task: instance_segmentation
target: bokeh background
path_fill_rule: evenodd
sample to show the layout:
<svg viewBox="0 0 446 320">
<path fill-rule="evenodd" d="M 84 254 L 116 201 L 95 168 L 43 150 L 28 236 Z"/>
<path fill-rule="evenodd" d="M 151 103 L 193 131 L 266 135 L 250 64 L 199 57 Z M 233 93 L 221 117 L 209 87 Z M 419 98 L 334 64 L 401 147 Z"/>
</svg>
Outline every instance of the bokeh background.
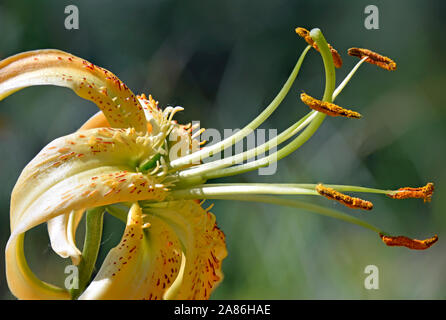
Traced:
<svg viewBox="0 0 446 320">
<path fill-rule="evenodd" d="M 213 211 L 226 235 L 229 254 L 223 265 L 225 279 L 212 297 L 216 299 L 444 299 L 446 295 L 446 234 L 445 203 L 446 111 L 444 94 L 446 82 L 444 1 L 296 1 L 183 1 L 179 0 L 139 1 L 10 1 L 0 0 L 0 59 L 30 49 L 55 48 L 67 51 L 113 71 L 136 93 L 152 93 L 162 106 L 181 105 L 186 109 L 176 117 L 183 123 L 199 119 L 202 126 L 220 129 L 239 128 L 246 124 L 266 106 L 282 86 L 305 44 L 294 32 L 294 27 L 321 28 L 329 42 L 341 53 L 345 65 L 337 72 L 338 84 L 358 60 L 346 55 L 347 48 L 354 46 L 370 48 L 393 58 L 398 64 L 397 72 L 388 72 L 365 63 L 337 100 L 339 104 L 359 111 L 364 115 L 362 120 L 328 118 L 315 135 L 302 148 L 279 163 L 277 175 L 260 177 L 256 172 L 219 181 L 353 184 L 373 187 L 392 188 L 423 185 L 431 180 L 437 185 L 432 203 L 415 200 L 396 201 L 380 196 L 366 196 L 375 203 L 375 210 L 367 213 L 352 212 L 338 204 L 318 197 L 309 200 L 362 217 L 395 235 L 400 234 L 422 238 L 438 233 L 440 240 L 433 248 L 422 252 L 386 247 L 376 234 L 353 225 L 293 209 L 250 203 L 216 201 Z M 43 146 L 57 137 L 73 132 L 97 110 L 92 103 L 80 99 L 68 89 L 54 87 L 35 87 L 21 91 L 0 102 L 0 249 L 4 250 L 9 234 L 9 203 L 11 191 L 22 169 Z M 313 50 L 307 56 L 298 79 L 283 104 L 262 127 L 283 130 L 309 110 L 297 99 L 302 89 L 314 96 L 322 96 L 324 80 L 321 58 Z M 63 268 L 69 263 L 55 255 L 50 248 L 45 225 L 29 231 L 26 242 L 26 251 L 32 268 L 40 278 L 57 283 L 63 283 Z M 123 224 L 108 216 L 105 223 L 101 259 L 120 239 Z M 70 4 L 78 5 L 80 15 L 80 30 L 64 29 L 64 7 Z M 379 30 L 366 30 L 364 9 L 369 3 L 379 7 Z M 379 290 L 366 290 L 364 268 L 371 263 L 379 268 Z M 3 259 L 0 259 L 0 299 L 14 299 L 7 288 Z"/>
</svg>

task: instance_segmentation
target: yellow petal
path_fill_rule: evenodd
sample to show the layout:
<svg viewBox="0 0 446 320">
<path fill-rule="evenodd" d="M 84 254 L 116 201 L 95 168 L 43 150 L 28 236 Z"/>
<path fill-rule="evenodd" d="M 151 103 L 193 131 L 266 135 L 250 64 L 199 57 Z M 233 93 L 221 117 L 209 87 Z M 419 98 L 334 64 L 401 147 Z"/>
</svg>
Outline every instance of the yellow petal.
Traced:
<svg viewBox="0 0 446 320">
<path fill-rule="evenodd" d="M 48 231 L 52 248 L 58 255 L 64 258 L 70 257 L 74 265 L 78 265 L 81 257 L 81 252 L 77 247 L 75 241 L 75 234 L 79 223 L 82 217 L 84 210 L 74 210 L 69 213 L 60 215 L 47 221 Z"/>
<path fill-rule="evenodd" d="M 70 257 L 74 265 L 78 265 L 80 261 L 81 253 L 76 245 L 75 238 L 77 227 L 83 215 L 82 209 L 77 211 L 72 211 L 71 213 L 58 216 L 48 221 L 48 231 L 52 248 L 58 255 L 64 258 Z M 85 130 L 104 127 L 110 127 L 110 126 L 103 112 L 99 111 L 84 123 L 79 130 Z M 148 133 L 151 133 L 151 126 L 148 121 Z"/>
<path fill-rule="evenodd" d="M 143 223 L 142 212 L 139 206 L 136 202 L 131 208 L 128 216 L 127 225 L 120 243 L 109 252 L 98 274 L 79 299 L 161 299 L 177 277 L 181 262 L 181 245 L 177 237 L 171 228 L 159 218 L 153 216 L 149 218 L 150 227 L 145 227 Z"/>
<path fill-rule="evenodd" d="M 132 129 L 125 130 L 121 129 L 101 128 L 75 133 L 55 140 L 45 147 L 26 167 L 20 176 L 12 193 L 11 202 L 11 228 L 15 229 L 17 222 L 25 219 L 24 215 L 38 217 L 39 213 L 31 211 L 31 205 L 39 207 L 39 212 L 46 212 L 46 218 L 39 217 L 40 223 L 61 213 L 62 209 L 69 210 L 67 205 L 75 194 L 78 198 L 89 199 L 97 198 L 103 194 L 105 202 L 112 203 L 113 199 L 117 201 L 125 198 L 124 194 L 136 194 L 145 193 L 156 194 L 153 189 L 158 189 L 157 182 L 150 177 L 134 171 L 137 163 L 157 153 L 151 147 L 154 138 L 150 136 L 141 136 Z M 58 213 L 50 214 L 52 206 L 59 206 Z M 133 181 L 139 181 L 140 185 L 133 185 Z M 135 187 L 143 189 L 142 191 L 137 190 L 131 191 Z M 78 210 L 83 207 L 73 209 Z M 87 193 L 88 189 L 91 194 Z"/>
<path fill-rule="evenodd" d="M 71 88 L 81 97 L 94 102 L 102 111 L 112 127 L 123 128 L 133 127 L 138 131 L 145 133 L 147 129 L 146 121 L 143 109 L 139 101 L 129 88 L 118 79 L 114 74 L 83 59 L 59 50 L 48 49 L 25 52 L 10 57 L 0 61 L 0 100 L 19 90 L 29 86 L 40 85 L 53 85 Z"/>
<path fill-rule="evenodd" d="M 79 129 L 80 130 L 86 130 L 95 128 L 106 127 L 110 127 L 110 125 L 107 119 L 102 111 L 100 111 L 96 113 L 85 122 Z M 146 108 L 144 108 L 145 116 L 146 114 L 147 124 L 147 133 L 151 133 L 152 131 L 152 125 L 153 121 L 149 121 L 154 118 L 150 112 L 149 114 Z"/>
<path fill-rule="evenodd" d="M 152 207 L 144 209 L 145 216 L 143 221 L 141 209 L 137 203 L 132 206 L 129 213 L 126 228 L 120 244 L 109 252 L 98 274 L 79 299 L 207 299 L 223 277 L 221 270 L 221 262 L 227 255 L 224 236 L 220 230 L 216 227 L 215 218 L 211 213 L 207 212 L 195 201 L 177 201 L 166 204 L 157 204 Z"/>
<path fill-rule="evenodd" d="M 51 219 L 47 222 L 48 228 L 48 232 L 52 248 L 58 255 L 64 258 L 70 257 L 74 265 L 78 265 L 80 261 L 81 253 L 79 249 L 77 248 L 75 238 L 77 227 L 83 215 L 83 210 L 77 210 Z M 111 127 L 102 111 L 99 111 L 82 125 L 82 127 L 78 130 L 84 130 L 105 127 Z"/>
<path fill-rule="evenodd" d="M 192 200 L 186 201 L 174 201 L 163 204 L 159 204 L 143 210 L 149 216 L 154 215 L 169 224 L 179 237 L 183 246 L 186 261 L 181 283 L 178 286 L 175 293 L 169 294 L 169 298 L 180 299 L 208 299 L 213 291 L 223 279 L 223 275 L 221 269 L 222 260 L 227 256 L 224 233 L 216 226 L 215 216 L 211 213 L 206 211 L 196 202 Z"/>
<path fill-rule="evenodd" d="M 77 248 L 75 238 L 77 227 L 83 215 L 82 209 L 77 211 L 73 211 L 68 214 L 61 215 L 51 219 L 47 222 L 48 228 L 48 232 L 52 248 L 58 255 L 64 258 L 70 257 L 74 265 L 78 265 L 80 261 L 81 253 L 79 249 Z M 79 130 L 85 130 L 103 127 L 110 127 L 110 126 L 103 112 L 99 111 L 83 124 Z"/>
<path fill-rule="evenodd" d="M 155 179 L 142 173 L 130 171 L 139 160 L 156 152 L 150 148 L 154 138 L 146 135 L 142 136 L 133 129 L 121 129 L 101 128 L 82 131 L 57 139 L 44 148 L 28 165 L 23 171 L 13 191 L 11 199 L 11 234 L 7 247 L 6 266 L 9 286 L 13 294 L 20 298 L 40 297 L 44 286 L 35 285 L 31 282 L 27 286 L 26 282 L 32 277 L 24 273 L 27 269 L 26 260 L 17 258 L 23 254 L 23 247 L 17 246 L 17 242 L 27 230 L 60 215 L 64 215 L 74 211 L 120 202 L 134 201 L 146 199 L 163 200 L 166 193 L 164 186 Z"/>
<path fill-rule="evenodd" d="M 26 300 L 63 300 L 70 299 L 71 297 L 67 290 L 62 289 L 42 281 L 35 276 L 28 267 L 24 254 L 23 241 L 24 243 L 24 233 L 9 239 L 5 250 L 6 268 L 6 276 L 9 288 L 16 297 Z"/>
<path fill-rule="evenodd" d="M 99 111 L 87 120 L 79 129 L 80 130 L 85 130 L 103 127 L 110 127 L 110 125 L 102 111 Z"/>
</svg>

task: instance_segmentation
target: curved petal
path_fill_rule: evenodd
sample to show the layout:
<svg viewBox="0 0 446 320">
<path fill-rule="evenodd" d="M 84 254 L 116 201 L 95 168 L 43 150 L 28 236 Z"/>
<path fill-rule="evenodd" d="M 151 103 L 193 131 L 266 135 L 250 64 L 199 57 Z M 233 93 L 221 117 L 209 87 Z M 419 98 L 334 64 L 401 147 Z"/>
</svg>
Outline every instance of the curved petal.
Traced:
<svg viewBox="0 0 446 320">
<path fill-rule="evenodd" d="M 110 127 L 110 125 L 107 119 L 102 111 L 100 111 L 96 113 L 85 122 L 79 129 L 80 130 L 86 130 L 95 128 L 106 127 Z M 146 113 L 147 123 L 147 132 L 150 133 L 152 132 L 152 125 L 153 121 L 150 120 L 153 119 L 153 118 L 150 113 Z M 144 109 L 145 113 L 147 109 L 147 107 L 146 106 Z"/>
<path fill-rule="evenodd" d="M 102 206 L 120 202 L 127 202 L 150 199 L 154 201 L 163 201 L 166 195 L 166 188 L 161 184 L 157 184 L 155 180 L 149 176 L 139 173 L 126 172 L 114 167 L 102 168 L 80 173 L 65 179 L 44 192 L 22 212 L 20 219 L 16 224 L 12 230 L 11 237 L 24 232 L 37 225 L 59 215 L 64 214 L 73 210 L 81 210 L 86 208 Z"/>
<path fill-rule="evenodd" d="M 81 257 L 81 252 L 77 247 L 75 241 L 75 236 L 78 225 L 83 215 L 84 210 L 74 210 L 69 213 L 63 214 L 51 219 L 47 221 L 48 232 L 52 248 L 57 254 L 63 258 L 70 257 L 74 265 L 78 265 Z"/>
<path fill-rule="evenodd" d="M 144 209 L 144 216 L 138 204 L 133 204 L 128 215 L 127 226 L 121 241 L 117 246 L 109 252 L 98 274 L 79 299 L 208 299 L 211 293 L 223 278 L 221 270 L 221 261 L 227 256 L 224 235 L 216 226 L 214 216 L 202 208 L 196 201 L 177 201 Z"/>
<path fill-rule="evenodd" d="M 77 211 L 72 211 L 71 213 L 58 216 L 48 221 L 48 231 L 52 248 L 60 256 L 64 258 L 71 257 L 73 265 L 78 265 L 80 261 L 81 253 L 79 249 L 77 248 L 75 238 L 77 227 L 83 215 L 82 209 Z M 106 127 L 110 127 L 110 124 L 102 111 L 98 111 L 79 128 L 79 130 L 85 130 Z M 149 134 L 151 131 L 151 126 L 149 122 L 147 124 Z M 143 109 L 146 111 L 147 107 Z"/>
<path fill-rule="evenodd" d="M 42 281 L 36 277 L 28 267 L 24 254 L 24 233 L 23 233 L 9 239 L 5 252 L 6 266 L 6 276 L 9 288 L 16 297 L 26 300 L 66 300 L 71 298 L 68 291 L 57 287 Z"/>
<path fill-rule="evenodd" d="M 153 205 L 144 209 L 144 213 L 158 217 L 167 223 L 175 232 L 179 237 L 184 249 L 185 261 L 186 261 L 181 281 L 176 291 L 169 294 L 170 299 L 208 299 L 213 291 L 223 279 L 223 275 L 221 269 L 222 260 L 227 256 L 225 237 L 222 231 L 217 227 L 214 215 L 201 207 L 196 201 L 190 200 L 186 201 L 173 201 L 166 203 Z"/>
<path fill-rule="evenodd" d="M 77 227 L 83 215 L 82 209 L 77 211 L 72 211 L 71 213 L 58 216 L 52 219 L 47 222 L 48 228 L 48 232 L 52 248 L 58 255 L 64 258 L 71 257 L 73 265 L 78 265 L 80 261 L 81 253 L 79 249 L 77 248 L 75 238 Z M 103 127 L 111 127 L 102 111 L 99 111 L 95 114 L 83 124 L 79 130 L 85 130 Z"/>
<path fill-rule="evenodd" d="M 103 127 L 110 127 L 110 125 L 107 119 L 102 111 L 99 111 L 96 113 L 85 122 L 79 129 L 80 130 L 85 130 Z"/>
<path fill-rule="evenodd" d="M 7 254 L 6 266 L 9 286 L 12 291 L 18 298 L 37 297 L 41 294 L 35 291 L 38 286 L 29 285 L 28 291 L 24 290 L 27 278 L 22 274 L 27 268 L 25 260 L 17 258 L 24 253 L 18 251 L 24 248 L 16 245 L 23 233 L 31 228 L 52 218 L 78 210 L 120 202 L 134 201 L 146 199 L 163 200 L 166 193 L 165 187 L 156 179 L 139 172 L 131 172 L 141 160 L 151 156 L 156 152 L 150 148 L 156 137 L 136 133 L 134 129 L 126 129 L 101 128 L 82 131 L 57 139 L 44 148 L 28 165 L 22 172 L 12 193 L 11 202 L 11 235 L 6 248 Z"/>
<path fill-rule="evenodd" d="M 126 227 L 121 242 L 109 252 L 98 274 L 79 299 L 161 299 L 177 277 L 181 263 L 181 244 L 172 229 L 159 218 L 152 216 L 147 218 L 150 222 L 143 224 L 142 211 L 136 202 L 130 209 Z"/>
<path fill-rule="evenodd" d="M 47 222 L 52 246 L 59 255 L 72 258 L 74 264 L 79 263 L 80 253 L 75 244 L 75 234 L 78 223 L 85 209 L 120 202 L 146 200 L 163 201 L 167 190 L 160 180 L 137 171 L 138 166 L 166 151 L 160 148 L 170 130 L 180 127 L 182 137 L 186 135 L 188 139 L 186 145 L 188 153 L 192 140 L 190 133 L 171 119 L 182 107 L 170 107 L 163 111 L 158 108 L 158 104 L 153 98 L 137 97 L 115 76 L 108 71 L 79 58 L 58 50 L 39 50 L 23 53 L 0 61 L 0 100 L 27 86 L 51 84 L 71 88 L 80 96 L 96 103 L 102 111 L 92 117 L 77 133 L 57 139 L 44 148 L 24 169 L 15 186 L 11 198 L 11 235 L 6 248 L 6 264 L 8 284 L 13 294 L 22 299 L 50 299 L 69 298 L 67 291 L 50 285 L 37 279 L 27 265 L 23 250 L 24 232 L 41 223 Z M 181 252 L 179 245 L 171 246 L 179 242 L 172 227 L 161 219 L 153 216 L 147 219 L 156 227 L 152 228 L 150 263 L 152 279 L 147 279 L 134 297 L 159 298 L 179 292 L 172 290 L 168 291 L 171 283 L 181 284 L 188 281 L 188 276 L 184 275 L 189 264 L 197 264 L 197 259 L 193 254 Z M 154 261 L 165 257 L 166 252 L 174 253 L 175 259 L 171 256 L 169 266 L 176 263 L 169 276 L 164 268 L 158 266 Z M 199 293 L 194 295 L 206 297 L 214 285 L 210 284 L 203 294 Z M 201 277 L 195 276 L 200 284 Z M 176 146 L 175 142 L 166 147 Z M 158 288 L 160 282 L 164 285 Z M 126 130 L 118 128 L 131 128 Z"/>
<path fill-rule="evenodd" d="M 134 178 L 138 176 L 144 176 L 140 173 L 132 173 L 140 162 L 159 152 L 151 148 L 156 138 L 148 135 L 141 136 L 133 129 L 122 130 L 124 129 L 100 128 L 75 133 L 55 140 L 46 146 L 25 168 L 21 174 L 13 190 L 11 198 L 11 228 L 15 229 L 17 221 L 22 221 L 25 213 L 35 217 L 40 215 L 36 212 L 30 211 L 30 205 L 43 205 L 39 198 L 46 194 L 52 203 L 57 203 L 61 206 L 69 200 L 68 190 L 77 187 L 77 194 L 81 190 L 85 191 L 90 187 L 89 191 L 94 191 L 98 180 L 105 179 L 104 175 L 116 173 L 115 178 L 110 177 L 109 181 L 101 181 L 113 187 L 113 179 L 118 185 L 130 183 L 126 176 L 130 175 Z M 50 208 L 48 203 L 48 209 L 44 210 L 47 218 L 52 215 L 48 213 Z M 152 181 L 147 187 L 156 185 L 158 181 Z M 63 191 L 60 195 L 62 188 L 68 188 Z M 87 184 L 82 185 L 81 181 Z"/>
<path fill-rule="evenodd" d="M 24 52 L 0 61 L 0 100 L 19 90 L 29 86 L 40 85 L 53 85 L 67 87 L 73 90 L 82 98 L 92 101 L 101 109 L 112 127 L 123 128 L 133 127 L 138 131 L 146 133 L 147 129 L 146 121 L 143 109 L 137 98 L 128 87 L 119 80 L 114 74 L 83 59 L 59 50 L 49 49 Z"/>
</svg>

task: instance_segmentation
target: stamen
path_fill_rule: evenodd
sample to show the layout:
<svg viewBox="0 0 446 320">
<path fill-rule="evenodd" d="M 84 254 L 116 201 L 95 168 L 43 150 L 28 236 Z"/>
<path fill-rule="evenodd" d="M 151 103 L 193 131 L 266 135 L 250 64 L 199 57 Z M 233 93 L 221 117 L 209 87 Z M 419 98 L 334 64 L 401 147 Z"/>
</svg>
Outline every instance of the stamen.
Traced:
<svg viewBox="0 0 446 320">
<path fill-rule="evenodd" d="M 205 128 L 201 128 L 201 129 L 193 134 L 192 134 L 191 138 L 193 139 L 200 136 L 202 133 L 206 131 L 206 130 Z"/>
<path fill-rule="evenodd" d="M 311 123 L 317 114 L 317 112 L 311 111 L 292 126 L 277 136 L 264 143 L 259 146 L 233 156 L 225 158 L 184 170 L 179 173 L 179 177 L 184 180 L 190 178 L 190 177 L 199 175 L 207 179 L 210 177 L 206 173 L 211 173 L 213 177 L 218 177 L 218 169 L 241 163 L 246 160 L 250 159 L 259 155 L 282 143 L 298 133 L 301 130 Z M 277 152 L 269 155 L 272 160 L 277 161 L 279 160 Z M 253 164 L 255 161 L 248 163 L 250 169 L 255 170 Z M 242 169 L 239 165 L 238 169 Z"/>
<path fill-rule="evenodd" d="M 156 164 L 155 168 L 152 171 L 148 173 L 150 176 L 155 174 L 159 172 L 160 168 L 160 161 L 158 160 L 157 159 Z"/>
<path fill-rule="evenodd" d="M 159 102 L 155 100 L 152 96 L 152 95 L 149 94 L 149 99 L 148 99 L 151 105 L 157 108 L 158 108 Z"/>
<path fill-rule="evenodd" d="M 341 83 L 335 90 L 333 93 L 332 98 L 332 102 L 334 102 L 334 101 L 339 94 L 341 93 L 344 88 L 348 83 L 359 68 L 366 60 L 369 57 L 365 57 L 361 59 L 350 72 L 344 79 Z"/>
<path fill-rule="evenodd" d="M 307 29 L 299 27 L 295 29 L 296 33 L 301 37 L 310 45 L 317 51 L 319 51 L 319 49 L 317 45 L 312 38 L 311 39 L 310 33 Z M 328 46 L 332 55 L 334 64 L 336 68 L 340 68 L 342 65 L 342 60 L 339 54 L 336 49 L 334 49 L 329 43 Z"/>
<path fill-rule="evenodd" d="M 282 88 L 270 104 L 253 120 L 246 126 L 232 135 L 219 142 L 207 147 L 193 153 L 174 160 L 169 163 L 172 169 L 180 168 L 192 164 L 197 160 L 201 161 L 204 159 L 209 157 L 217 152 L 220 152 L 229 147 L 230 147 L 251 133 L 265 121 L 278 107 L 289 91 L 299 72 L 300 68 L 307 53 L 311 47 L 307 46 L 302 53 L 297 62 L 292 72 Z M 331 98 L 332 93 L 330 95 Z"/>
<path fill-rule="evenodd" d="M 350 208 L 357 209 L 369 210 L 373 209 L 373 203 L 362 199 L 349 196 L 339 192 L 331 188 L 326 187 L 322 184 L 318 184 L 316 187 L 316 191 L 321 195 L 329 199 L 337 201 L 341 203 Z"/>
<path fill-rule="evenodd" d="M 397 66 L 395 62 L 391 59 L 387 57 L 367 49 L 359 48 L 350 48 L 347 53 L 351 56 L 355 56 L 361 59 L 365 57 L 367 57 L 366 62 L 371 63 L 369 64 L 374 64 L 384 69 L 391 71 L 395 70 Z"/>
<path fill-rule="evenodd" d="M 415 188 L 407 187 L 398 189 L 395 193 L 392 193 L 386 194 L 390 197 L 394 199 L 402 199 L 415 198 L 424 199 L 424 202 L 430 202 L 433 194 L 434 188 L 434 184 L 432 183 L 427 183 L 426 186 L 422 187 Z"/>
<path fill-rule="evenodd" d="M 195 123 L 194 125 L 190 126 L 189 131 L 190 129 L 190 132 L 194 131 L 196 129 L 200 126 L 200 123 Z"/>
<path fill-rule="evenodd" d="M 180 179 L 184 185 L 186 185 L 202 183 L 209 179 L 234 175 L 239 174 L 257 169 L 278 161 L 296 150 L 306 142 L 315 133 L 322 123 L 326 115 L 322 113 L 311 111 L 308 116 L 314 115 L 314 117 L 302 133 L 291 142 L 276 152 L 257 160 L 241 165 L 219 169 L 207 167 L 203 169 L 206 171 L 212 171 L 202 175 L 197 172 L 188 172 L 190 177 L 185 177 L 186 171 L 179 172 Z M 330 102 L 332 97 L 335 85 L 335 73 L 333 61 L 326 41 L 319 29 L 312 29 L 310 35 L 318 45 L 324 65 L 325 71 L 325 88 L 323 98 L 324 101 Z M 260 116 L 254 120 L 246 127 L 236 133 L 232 136 L 210 147 L 204 148 L 198 152 L 193 153 L 191 156 L 198 155 L 205 150 L 212 150 L 219 145 L 230 139 L 229 145 L 233 145 L 237 142 L 236 138 L 242 132 L 250 129 L 253 130 L 252 123 L 256 123 L 261 115 L 269 109 L 269 106 Z M 280 135 L 286 139 L 288 138 L 290 134 L 294 135 L 294 128 L 291 132 L 291 127 Z M 174 165 L 174 161 L 189 159 L 187 155 L 171 162 L 171 168 L 175 170 L 179 165 Z M 257 147 L 239 155 L 243 158 L 252 152 L 256 153 Z M 304 52 L 305 53 L 312 47 L 308 45 Z M 232 157 L 219 160 L 225 162 Z M 221 163 L 222 166 L 226 166 L 226 163 Z M 265 144 L 269 145 L 269 141 Z"/>
<path fill-rule="evenodd" d="M 168 169 L 167 164 L 163 156 L 159 159 L 160 163 L 160 167 L 162 170 L 162 172 L 157 174 L 157 177 L 160 177 L 167 176 L 168 172 Z"/>
<path fill-rule="evenodd" d="M 384 243 L 388 246 L 403 246 L 413 250 L 423 250 L 427 249 L 433 245 L 438 240 L 438 236 L 436 235 L 433 237 L 423 240 L 412 239 L 405 236 L 386 236 L 381 233 L 379 234 Z"/>
<path fill-rule="evenodd" d="M 306 105 L 315 110 L 331 116 L 341 116 L 350 118 L 354 118 L 359 119 L 362 115 L 357 112 L 351 110 L 345 109 L 335 104 L 319 100 L 312 97 L 304 93 L 302 93 L 300 97 L 301 99 Z"/>
<path fill-rule="evenodd" d="M 173 108 L 169 116 L 168 120 L 169 122 L 172 121 L 173 117 L 176 113 L 180 111 L 184 111 L 184 108 L 179 106 L 178 106 L 174 108 Z"/>
<path fill-rule="evenodd" d="M 306 29 L 301 27 L 299 27 L 295 29 L 295 30 L 298 35 L 306 40 L 308 44 L 313 45 L 313 41 L 310 36 L 310 32 Z M 307 40 L 308 37 L 310 37 L 311 38 Z M 311 43 L 309 42 L 307 41 L 311 41 Z"/>
<path fill-rule="evenodd" d="M 197 197 L 201 198 L 220 200 L 231 200 L 242 201 L 259 202 L 272 204 L 291 207 L 299 209 L 307 210 L 307 211 L 345 221 L 371 230 L 377 233 L 381 233 L 382 231 L 374 226 L 351 215 L 346 214 L 342 212 L 325 207 L 306 202 L 293 199 L 287 199 L 276 196 L 268 195 L 239 194 L 235 192 L 225 194 L 217 193 L 219 194 L 204 192 L 205 193 L 199 191 L 194 189 L 179 190 L 173 192 L 174 196 L 173 199 L 197 199 Z M 150 203 L 146 203 L 143 201 L 143 205 L 150 205 Z M 205 187 L 201 187 L 201 191 L 204 191 Z"/>
<path fill-rule="evenodd" d="M 332 55 L 334 64 L 336 68 L 341 68 L 342 66 L 342 59 L 336 49 L 334 48 L 329 44 L 328 45 L 328 46 Z"/>
</svg>

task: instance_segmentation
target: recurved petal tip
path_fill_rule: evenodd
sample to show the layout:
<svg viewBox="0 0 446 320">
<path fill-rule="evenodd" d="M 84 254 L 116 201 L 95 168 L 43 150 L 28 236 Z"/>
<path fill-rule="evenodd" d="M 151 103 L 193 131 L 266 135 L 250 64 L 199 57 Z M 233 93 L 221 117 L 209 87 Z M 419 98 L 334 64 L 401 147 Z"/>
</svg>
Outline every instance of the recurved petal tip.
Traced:
<svg viewBox="0 0 446 320">
<path fill-rule="evenodd" d="M 146 121 L 143 109 L 133 92 L 116 76 L 107 70 L 66 52 L 52 49 L 27 51 L 0 61 L 0 100 L 19 90 L 30 86 L 43 85 L 52 85 L 70 88 L 79 96 L 95 103 L 103 113 L 112 127 L 121 128 L 133 127 L 142 133 L 146 133 Z"/>
</svg>

